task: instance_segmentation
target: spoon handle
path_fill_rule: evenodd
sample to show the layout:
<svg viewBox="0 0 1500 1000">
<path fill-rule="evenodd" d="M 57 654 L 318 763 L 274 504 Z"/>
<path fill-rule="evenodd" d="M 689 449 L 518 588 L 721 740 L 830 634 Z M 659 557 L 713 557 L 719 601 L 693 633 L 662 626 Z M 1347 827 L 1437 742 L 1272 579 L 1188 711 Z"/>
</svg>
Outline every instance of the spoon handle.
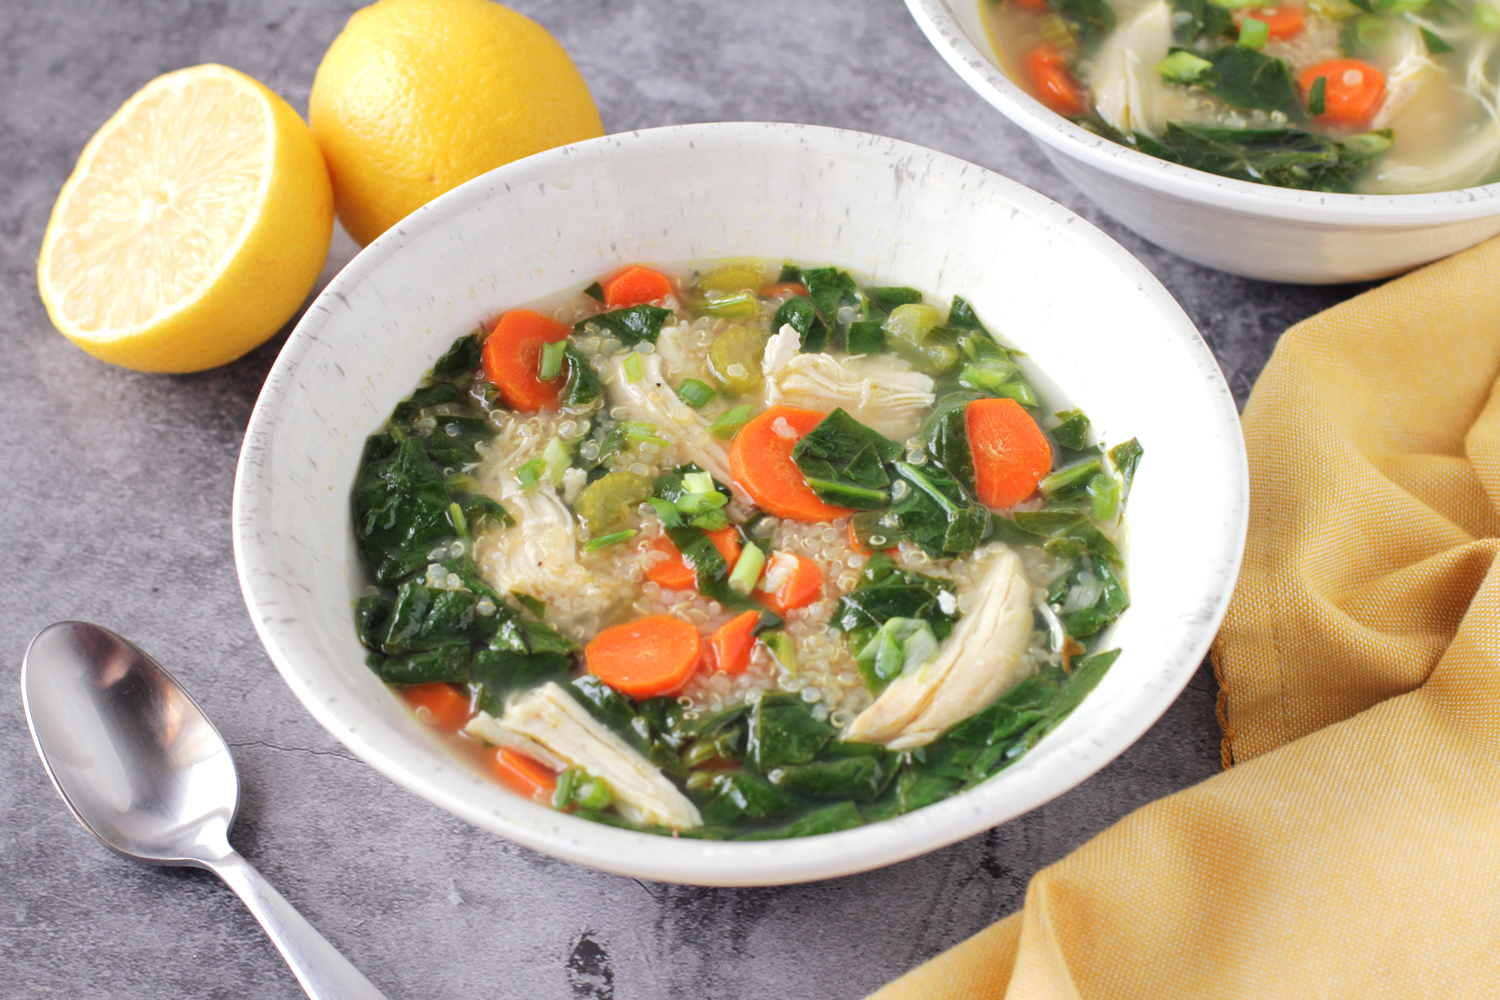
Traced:
<svg viewBox="0 0 1500 1000">
<path fill-rule="evenodd" d="M 255 868 L 236 852 L 230 850 L 227 855 L 214 859 L 210 866 L 241 898 L 280 952 L 308 996 L 314 1000 L 386 1000 L 383 994 L 313 927 Z"/>
</svg>

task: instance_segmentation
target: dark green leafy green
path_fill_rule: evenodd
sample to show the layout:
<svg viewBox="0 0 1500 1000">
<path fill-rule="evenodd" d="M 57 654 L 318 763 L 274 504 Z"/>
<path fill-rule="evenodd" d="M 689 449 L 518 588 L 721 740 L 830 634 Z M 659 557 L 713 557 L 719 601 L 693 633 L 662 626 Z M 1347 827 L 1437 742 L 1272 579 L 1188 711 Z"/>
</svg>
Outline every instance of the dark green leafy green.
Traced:
<svg viewBox="0 0 1500 1000">
<path fill-rule="evenodd" d="M 859 320 L 851 323 L 846 335 L 846 347 L 851 354 L 871 354 L 880 352 L 883 348 L 885 338 L 882 320 Z"/>
<path fill-rule="evenodd" d="M 456 339 L 447 351 L 437 360 L 432 369 L 432 378 L 442 380 L 454 380 L 465 379 L 472 375 L 479 366 L 481 357 L 481 336 L 476 334 L 469 334 Z"/>
<path fill-rule="evenodd" d="M 820 318 L 812 297 L 798 295 L 788 299 L 780 305 L 772 320 L 771 329 L 773 333 L 780 331 L 784 325 L 789 325 L 798 332 L 800 339 L 800 349 L 805 352 L 819 352 L 824 350 L 828 344 L 829 326 Z"/>
<path fill-rule="evenodd" d="M 458 642 L 465 643 L 494 628 L 493 622 L 487 622 L 475 613 L 480 597 L 465 590 L 450 590 L 433 588 L 413 579 L 400 587 L 379 643 L 382 652 L 394 655 L 426 650 Z"/>
<path fill-rule="evenodd" d="M 568 378 L 561 396 L 561 406 L 571 410 L 580 410 L 597 400 L 603 393 L 603 386 L 600 380 L 588 362 L 576 348 L 569 343 L 565 355 L 568 361 Z"/>
<path fill-rule="evenodd" d="M 1080 44 L 1086 49 L 1092 47 L 1114 30 L 1117 20 L 1114 10 L 1106 0 L 1047 0 L 1048 7 L 1072 23 L 1076 28 Z"/>
<path fill-rule="evenodd" d="M 784 825 L 743 834 L 736 839 L 748 841 L 784 839 L 833 833 L 863 825 L 865 821 L 853 802 L 841 802 L 812 811 Z"/>
<path fill-rule="evenodd" d="M 821 799 L 847 799 L 859 802 L 872 802 L 880 796 L 895 773 L 898 759 L 896 755 L 870 744 L 829 742 L 815 760 L 806 763 L 786 765 L 770 773 L 769 780 L 777 786 L 804 796 Z"/>
<path fill-rule="evenodd" d="M 988 509 L 971 498 L 961 484 L 945 470 L 932 463 L 920 467 L 904 461 L 893 464 L 894 473 L 909 486 L 906 495 L 892 505 L 891 510 L 903 535 L 934 557 L 959 555 L 973 550 L 989 533 L 991 516 Z M 893 496 L 898 492 L 893 485 Z"/>
<path fill-rule="evenodd" d="M 385 657 L 373 652 L 367 661 L 382 680 L 394 684 L 415 684 L 441 682 L 462 684 L 469 679 L 470 661 L 470 646 L 466 643 L 456 643 L 404 656 Z"/>
<path fill-rule="evenodd" d="M 954 392 L 940 398 L 922 423 L 918 435 L 928 456 L 967 489 L 972 489 L 974 482 L 973 456 L 968 439 L 965 412 L 969 403 L 985 396 L 972 392 Z"/>
<path fill-rule="evenodd" d="M 950 328 L 975 332 L 992 341 L 992 335 L 980 320 L 970 303 L 960 296 L 954 294 L 950 307 L 950 311 L 945 325 Z"/>
<path fill-rule="evenodd" d="M 1122 485 L 1121 496 L 1121 504 L 1127 501 L 1135 473 L 1143 453 L 1143 449 L 1136 438 L 1132 438 L 1109 450 L 1109 459 L 1119 473 Z"/>
<path fill-rule="evenodd" d="M 392 601 L 380 595 L 367 595 L 356 602 L 355 611 L 356 631 L 361 644 L 370 649 L 378 649 L 387 627 L 394 605 Z"/>
<path fill-rule="evenodd" d="M 1065 448 L 1078 451 L 1085 447 L 1090 427 L 1090 423 L 1087 417 L 1081 410 L 1075 409 L 1053 414 L 1063 422 L 1050 430 L 1054 439 Z"/>
<path fill-rule="evenodd" d="M 1233 129 L 1169 123 L 1159 140 L 1138 134 L 1135 142 L 1142 151 L 1174 163 L 1223 176 L 1296 189 L 1346 193 L 1353 190 L 1355 180 L 1370 162 L 1390 148 L 1390 130 L 1367 133 L 1338 142 L 1293 128 L 1267 129 Z"/>
<path fill-rule="evenodd" d="M 392 422 L 397 423 L 406 423 L 416 418 L 422 410 L 434 407 L 461 402 L 465 396 L 457 386 L 447 382 L 437 384 L 420 387 L 397 405 L 392 415 Z"/>
<path fill-rule="evenodd" d="M 879 627 L 892 618 L 920 619 L 929 622 L 938 640 L 948 636 L 956 619 L 956 597 L 949 582 L 908 570 L 899 568 L 889 555 L 878 551 L 865 563 L 854 589 L 840 596 L 830 623 L 836 629 L 851 633 Z M 944 611 L 945 603 L 951 610 Z"/>
<path fill-rule="evenodd" d="M 1091 566 L 1078 566 L 1055 583 L 1049 592 L 1049 602 L 1060 608 L 1058 615 L 1066 632 L 1072 637 L 1081 639 L 1093 635 L 1114 621 L 1129 605 L 1129 598 L 1122 583 L 1106 561 L 1094 561 Z"/>
<path fill-rule="evenodd" d="M 746 754 L 747 761 L 764 775 L 779 767 L 810 762 L 824 745 L 832 739 L 836 731 L 832 725 L 815 717 L 811 706 L 798 695 L 785 692 L 766 692 L 751 709 Z"/>
<path fill-rule="evenodd" d="M 1203 56 L 1212 64 L 1217 79 L 1204 88 L 1227 103 L 1241 108 L 1284 112 L 1295 115 L 1301 111 L 1287 62 L 1251 48 L 1235 44 L 1224 46 Z"/>
<path fill-rule="evenodd" d="M 859 510 L 870 510 L 884 508 L 889 500 L 888 490 L 891 481 L 885 465 L 902 455 L 902 447 L 861 423 L 841 408 L 837 408 L 798 441 L 791 452 L 793 459 L 818 497 L 827 503 Z"/>
<path fill-rule="evenodd" d="M 923 297 L 920 291 L 907 287 L 892 287 L 868 287 L 863 290 L 874 307 L 883 313 L 889 313 L 899 305 L 923 302 Z"/>
<path fill-rule="evenodd" d="M 791 816 L 802 808 L 802 800 L 795 796 L 772 785 L 763 778 L 748 771 L 727 771 L 713 777 L 699 804 L 700 813 L 705 823 L 711 825 L 725 825 L 745 821 L 757 821 Z"/>
<path fill-rule="evenodd" d="M 840 309 L 846 305 L 859 305 L 859 288 L 847 272 L 833 267 L 802 269 L 801 279 L 818 313 L 830 331 L 840 331 L 848 324 L 839 320 Z"/>
<path fill-rule="evenodd" d="M 649 305 L 637 305 L 627 308 L 601 313 L 578 322 L 573 329 L 582 333 L 590 324 L 599 327 L 614 335 L 627 347 L 642 342 L 655 343 L 665 322 L 673 315 L 670 309 Z"/>
<path fill-rule="evenodd" d="M 1189 44 L 1203 37 L 1217 38 L 1231 34 L 1234 25 L 1232 13 L 1223 6 L 1210 0 L 1173 0 L 1173 12 L 1174 40 L 1183 45 Z"/>
<path fill-rule="evenodd" d="M 601 303 L 605 302 L 605 298 L 601 283 L 596 280 L 584 290 L 584 293 L 595 300 Z"/>
<path fill-rule="evenodd" d="M 355 491 L 355 524 L 359 552 L 378 585 L 392 586 L 427 565 L 433 546 L 454 536 L 448 513 L 450 500 L 443 479 L 419 438 L 405 437 L 397 443 L 395 450 L 381 458 L 363 463 Z M 385 446 L 372 438 L 369 447 L 381 450 Z"/>
<path fill-rule="evenodd" d="M 567 681 L 563 686 L 593 717 L 643 753 L 647 753 L 651 747 L 653 735 L 649 722 L 637 714 L 629 699 L 590 674 L 583 674 Z"/>
</svg>

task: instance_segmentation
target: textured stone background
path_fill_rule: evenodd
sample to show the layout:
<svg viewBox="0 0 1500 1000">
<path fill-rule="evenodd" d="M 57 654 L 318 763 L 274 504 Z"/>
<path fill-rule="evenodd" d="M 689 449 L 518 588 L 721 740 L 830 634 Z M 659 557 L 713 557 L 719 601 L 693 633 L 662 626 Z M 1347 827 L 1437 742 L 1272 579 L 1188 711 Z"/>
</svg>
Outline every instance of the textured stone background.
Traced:
<svg viewBox="0 0 1500 1000">
<path fill-rule="evenodd" d="M 184 680 L 234 746 L 245 794 L 233 842 L 394 1000 L 447 997 L 610 998 L 856 998 L 1019 906 L 1029 876 L 1132 809 L 1214 773 L 1218 763 L 1212 674 L 1205 668 L 1142 741 L 1088 783 L 1037 811 L 969 841 L 878 872 L 811 885 L 755 890 L 700 889 L 644 883 L 560 863 L 466 826 L 386 781 L 331 740 L 290 696 L 256 640 L 236 586 L 228 526 L 233 468 L 249 412 L 283 337 L 220 371 L 176 377 L 133 374 L 94 362 L 52 331 L 35 291 L 34 261 L 53 200 L 86 140 L 126 97 L 157 74 L 199 62 L 224 62 L 258 77 L 303 111 L 318 61 L 356 2 L 4 0 L 0 5 L 0 454 L 0 662 L 15 672 L 31 634 L 59 618 L 89 618 L 131 636 Z M 878 132 L 958 155 L 1019 180 L 1079 212 L 1137 254 L 1183 304 L 1216 353 L 1241 404 L 1281 330 L 1357 290 L 1264 285 L 1205 270 L 1150 246 L 1101 216 L 1046 164 L 1037 147 L 969 91 L 929 47 L 898 0 L 510 0 L 560 38 L 589 81 L 609 131 L 718 120 L 787 120 Z M 15 998 L 292 997 L 297 984 L 234 896 L 206 872 L 137 868 L 108 855 L 67 815 L 35 759 L 15 686 L 0 704 L 0 996 Z M 340 233 L 325 279 L 355 250 Z"/>
</svg>

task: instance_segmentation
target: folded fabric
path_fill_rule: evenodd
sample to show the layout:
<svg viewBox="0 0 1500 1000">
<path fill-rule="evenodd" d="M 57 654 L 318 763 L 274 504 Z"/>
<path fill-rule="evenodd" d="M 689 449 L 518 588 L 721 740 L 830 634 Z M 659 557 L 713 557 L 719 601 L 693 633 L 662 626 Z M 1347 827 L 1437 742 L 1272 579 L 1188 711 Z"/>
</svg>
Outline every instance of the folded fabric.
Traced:
<svg viewBox="0 0 1500 1000">
<path fill-rule="evenodd" d="M 1238 587 L 1214 649 L 1220 679 L 1226 772 L 1131 814 L 1031 880 L 1023 909 L 879 991 L 872 1000 L 1278 998 L 1500 997 L 1500 539 L 1500 402 L 1493 393 L 1500 366 L 1500 249 L 1498 239 L 1408 275 L 1303 322 L 1286 333 L 1255 387 L 1244 415 L 1252 488 L 1248 545 Z"/>
</svg>

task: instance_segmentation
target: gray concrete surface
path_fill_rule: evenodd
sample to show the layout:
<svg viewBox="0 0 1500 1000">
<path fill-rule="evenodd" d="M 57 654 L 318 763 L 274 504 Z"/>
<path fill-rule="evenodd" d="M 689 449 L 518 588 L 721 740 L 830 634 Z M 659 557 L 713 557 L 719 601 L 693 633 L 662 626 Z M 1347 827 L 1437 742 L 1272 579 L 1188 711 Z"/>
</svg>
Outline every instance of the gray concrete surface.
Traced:
<svg viewBox="0 0 1500 1000">
<path fill-rule="evenodd" d="M 206 61 L 225 62 L 259 78 L 303 110 L 318 61 L 356 2 L 4 0 L 0 7 L 0 636 L 0 663 L 13 679 L 30 635 L 55 619 L 88 618 L 130 635 L 183 679 L 234 745 L 245 793 L 234 843 L 393 999 L 492 997 L 565 998 L 857 998 L 1019 906 L 1029 876 L 1134 808 L 1216 772 L 1215 682 L 1206 668 L 1141 742 L 1089 782 L 1036 812 L 963 843 L 881 871 L 817 884 L 750 891 L 673 887 L 605 875 L 543 857 L 467 826 L 387 782 L 329 738 L 284 688 L 253 633 L 235 580 L 228 525 L 232 477 L 243 428 L 283 336 L 220 371 L 177 377 L 139 375 L 94 362 L 52 331 L 35 290 L 34 261 L 54 197 L 87 139 L 127 96 L 158 73 Z M 561 39 L 590 83 L 609 131 L 709 120 L 789 120 L 879 132 L 956 154 L 1021 181 L 1083 214 L 1147 263 L 1198 323 L 1242 403 L 1280 331 L 1356 289 L 1271 286 L 1207 271 L 1150 246 L 1101 216 L 1047 165 L 1035 146 L 973 95 L 930 49 L 898 0 L 512 0 Z M 6 998 L 294 997 L 299 989 L 237 899 L 207 873 L 136 868 L 107 854 L 68 816 L 37 763 L 13 681 L 0 703 L 0 990 Z M 353 255 L 341 237 L 325 278 Z"/>
</svg>

